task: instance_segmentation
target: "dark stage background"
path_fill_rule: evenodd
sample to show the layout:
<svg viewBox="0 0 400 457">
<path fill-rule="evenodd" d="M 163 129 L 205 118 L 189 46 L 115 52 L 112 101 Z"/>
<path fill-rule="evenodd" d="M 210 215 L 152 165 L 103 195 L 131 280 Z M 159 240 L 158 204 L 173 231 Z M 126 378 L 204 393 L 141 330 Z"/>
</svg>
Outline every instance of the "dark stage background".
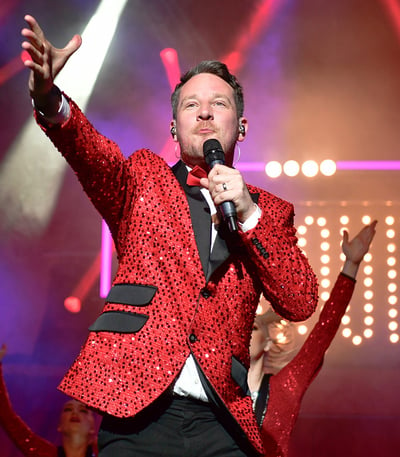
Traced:
<svg viewBox="0 0 400 457">
<path fill-rule="evenodd" d="M 345 225 L 353 236 L 368 217 L 379 219 L 378 232 L 371 249 L 371 258 L 362 266 L 371 266 L 373 271 L 360 270 L 357 288 L 345 322 L 328 352 L 323 369 L 306 394 L 294 433 L 291 457 L 396 457 L 400 447 L 399 344 L 397 290 L 400 170 L 375 169 L 383 161 L 399 161 L 400 129 L 400 2 L 388 0 L 289 0 L 285 1 L 237 0 L 177 0 L 159 1 L 129 0 L 122 11 L 110 46 L 87 101 L 85 112 L 100 131 L 119 143 L 126 156 L 143 145 L 163 155 L 168 161 L 175 162 L 174 151 L 169 147 L 170 85 L 159 53 L 166 48 L 176 49 L 182 71 L 203 59 L 227 59 L 244 86 L 249 130 L 238 165 L 249 183 L 259 185 L 296 204 L 296 225 L 304 230 L 304 248 L 321 281 L 326 278 L 329 291 L 340 268 L 339 250 L 340 231 Z M 53 442 L 58 442 L 57 419 L 64 396 L 55 388 L 78 352 L 89 327 L 101 309 L 103 300 L 99 295 L 99 254 L 101 243 L 101 220 L 84 195 L 72 172 L 60 161 L 57 152 L 32 123 L 27 77 L 19 57 L 24 13 L 34 14 L 55 46 L 63 47 L 74 33 L 81 33 L 101 2 L 89 0 L 50 1 L 42 0 L 2 0 L 0 7 L 0 290 L 1 298 L 0 343 L 6 342 L 9 350 L 2 366 L 14 408 L 35 432 Z M 334 176 L 268 178 L 262 168 L 267 161 L 334 160 L 339 168 Z M 79 66 L 70 79 L 76 86 L 68 93 L 80 100 L 80 85 L 91 71 Z M 21 456 L 0 429 L 0 456 L 5 457 Z M 64 308 L 64 298 L 80 294 L 82 305 L 80 313 L 71 313 Z M 329 272 L 322 269 L 321 254 L 330 254 Z M 379 161 L 370 169 L 361 169 L 360 161 Z M 109 24 L 107 20 L 98 30 L 97 45 Z M 345 169 L 350 160 L 359 163 L 352 169 Z M 112 11 L 119 2 L 105 2 Z M 317 314 L 307 324 L 310 329 Z M 366 311 L 366 302 L 374 307 Z M 91 55 L 100 53 L 96 46 Z"/>
</svg>

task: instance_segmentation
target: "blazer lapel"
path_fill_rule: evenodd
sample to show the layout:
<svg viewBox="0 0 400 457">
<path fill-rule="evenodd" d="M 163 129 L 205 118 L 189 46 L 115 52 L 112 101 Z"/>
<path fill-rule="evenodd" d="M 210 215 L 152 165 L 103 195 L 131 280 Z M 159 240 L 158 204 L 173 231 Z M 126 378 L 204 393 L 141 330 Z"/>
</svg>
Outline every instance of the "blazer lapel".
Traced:
<svg viewBox="0 0 400 457">
<path fill-rule="evenodd" d="M 219 226 L 211 254 L 210 252 L 211 242 L 211 219 L 209 207 L 198 186 L 188 186 L 186 182 L 188 172 L 186 166 L 182 161 L 178 161 L 172 168 L 173 173 L 184 190 L 188 201 L 193 229 L 202 267 L 207 283 L 215 271 L 224 263 L 233 251 L 241 245 L 241 240 L 237 234 L 231 234 L 226 224 L 222 222 Z M 251 196 L 254 202 L 258 203 L 259 193 L 252 193 Z"/>
<path fill-rule="evenodd" d="M 229 229 L 225 223 L 221 222 L 213 247 L 210 257 L 206 278 L 208 281 L 212 275 L 218 268 L 219 266 L 223 264 L 233 251 L 235 248 L 239 248 L 241 241 L 238 235 L 230 233 Z M 257 204 L 259 197 L 259 193 L 252 193 L 251 196 L 253 201 Z"/>
<path fill-rule="evenodd" d="M 185 191 L 190 211 L 192 224 L 204 274 L 206 277 L 209 262 L 211 238 L 211 219 L 209 207 L 198 186 L 188 186 L 186 183 L 188 171 L 185 165 L 181 160 L 171 168 L 178 181 L 184 190 Z"/>
<path fill-rule="evenodd" d="M 228 258 L 230 254 L 224 232 L 225 224 L 221 223 L 215 239 L 212 251 L 210 255 L 206 279 L 208 281 L 216 269 Z"/>
</svg>

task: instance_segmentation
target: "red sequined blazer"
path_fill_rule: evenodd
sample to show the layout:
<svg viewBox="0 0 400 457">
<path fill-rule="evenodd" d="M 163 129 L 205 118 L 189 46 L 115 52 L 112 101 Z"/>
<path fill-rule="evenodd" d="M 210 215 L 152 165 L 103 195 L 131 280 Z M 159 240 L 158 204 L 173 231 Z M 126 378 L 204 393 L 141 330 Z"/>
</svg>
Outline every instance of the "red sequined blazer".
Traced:
<svg viewBox="0 0 400 457">
<path fill-rule="evenodd" d="M 307 260 L 298 247 L 293 224 L 293 205 L 256 187 L 248 186 L 263 213 L 257 227 L 234 238 L 222 230 L 208 259 L 201 259 L 198 246 L 202 237 L 196 238 L 194 226 L 208 218 L 206 208 L 202 208 L 197 197 L 185 194 L 183 178 L 188 172 L 181 162 L 173 171 L 162 158 L 143 148 L 126 159 L 116 144 L 98 133 L 71 100 L 71 116 L 62 126 L 42 127 L 76 173 L 85 191 L 109 227 L 114 240 L 119 262 L 118 270 L 102 313 L 91 327 L 88 339 L 59 387 L 66 393 L 97 409 L 119 417 L 133 416 L 152 402 L 172 385 L 191 352 L 217 397 L 228 409 L 239 428 L 260 452 L 262 446 L 250 397 L 244 393 L 239 378 L 245 383 L 249 357 L 248 350 L 254 314 L 261 291 L 273 303 L 276 311 L 290 320 L 304 320 L 312 314 L 317 304 L 317 281 Z M 236 382 L 232 376 L 232 364 L 236 373 Z"/>
</svg>

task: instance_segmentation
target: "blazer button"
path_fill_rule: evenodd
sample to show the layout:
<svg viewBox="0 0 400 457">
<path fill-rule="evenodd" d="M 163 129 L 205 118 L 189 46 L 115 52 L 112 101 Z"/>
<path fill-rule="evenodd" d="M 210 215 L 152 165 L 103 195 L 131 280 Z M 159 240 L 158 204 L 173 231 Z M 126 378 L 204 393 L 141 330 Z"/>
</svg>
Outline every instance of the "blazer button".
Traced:
<svg viewBox="0 0 400 457">
<path fill-rule="evenodd" d="M 191 343 L 195 343 L 197 340 L 197 339 L 196 335 L 192 333 L 192 334 L 189 335 L 189 340 Z"/>
<path fill-rule="evenodd" d="M 203 297 L 204 298 L 208 299 L 211 295 L 211 292 L 206 288 L 202 288 L 200 292 Z"/>
</svg>

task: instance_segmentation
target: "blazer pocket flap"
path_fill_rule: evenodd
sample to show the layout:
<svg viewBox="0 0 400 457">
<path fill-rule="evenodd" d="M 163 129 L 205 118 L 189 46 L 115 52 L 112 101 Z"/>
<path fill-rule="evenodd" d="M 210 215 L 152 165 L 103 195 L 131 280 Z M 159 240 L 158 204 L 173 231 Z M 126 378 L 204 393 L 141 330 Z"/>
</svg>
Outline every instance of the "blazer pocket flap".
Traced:
<svg viewBox="0 0 400 457">
<path fill-rule="evenodd" d="M 157 287 L 149 285 L 131 284 L 115 284 L 111 289 L 106 299 L 109 302 L 121 304 L 125 304 L 135 306 L 139 306 L 148 305 L 153 298 L 157 290 Z"/>
<path fill-rule="evenodd" d="M 103 331 L 121 333 L 135 333 L 142 329 L 149 317 L 149 316 L 142 314 L 119 311 L 109 311 L 101 314 L 89 328 L 90 331 L 98 332 Z"/>
</svg>

